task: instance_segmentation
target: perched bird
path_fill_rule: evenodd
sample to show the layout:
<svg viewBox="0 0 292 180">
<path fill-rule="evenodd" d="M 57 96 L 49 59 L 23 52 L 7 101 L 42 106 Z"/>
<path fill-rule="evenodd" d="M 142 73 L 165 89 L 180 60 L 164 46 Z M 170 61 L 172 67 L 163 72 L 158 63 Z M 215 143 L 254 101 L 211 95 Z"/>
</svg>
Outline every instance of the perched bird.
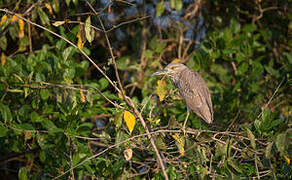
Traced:
<svg viewBox="0 0 292 180">
<path fill-rule="evenodd" d="M 189 109 L 190 109 L 201 118 L 208 123 L 213 123 L 213 111 L 210 91 L 209 90 L 204 80 L 199 73 L 195 71 L 180 63 L 170 63 L 163 69 L 159 71 L 152 74 L 152 76 L 161 75 L 165 75 L 169 76 L 173 84 L 175 85 L 188 108 L 187 111 L 187 115 L 185 119 L 183 127 L 183 131 L 185 132 L 185 127 L 189 114 Z"/>
</svg>

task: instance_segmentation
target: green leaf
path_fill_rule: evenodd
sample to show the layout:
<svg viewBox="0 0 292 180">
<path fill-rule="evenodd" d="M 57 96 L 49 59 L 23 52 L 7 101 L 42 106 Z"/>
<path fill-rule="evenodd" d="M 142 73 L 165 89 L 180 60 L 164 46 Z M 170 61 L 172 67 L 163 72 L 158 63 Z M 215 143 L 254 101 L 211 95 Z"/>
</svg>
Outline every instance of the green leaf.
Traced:
<svg viewBox="0 0 292 180">
<path fill-rule="evenodd" d="M 6 35 L 5 37 L 4 35 L 0 37 L 0 47 L 4 52 L 6 50 L 7 46 L 7 40 Z"/>
<path fill-rule="evenodd" d="M 118 69 L 123 70 L 125 70 L 129 67 L 130 59 L 128 56 L 123 56 L 123 57 L 118 59 L 117 62 Z"/>
<path fill-rule="evenodd" d="M 21 130 L 26 130 L 31 131 L 29 130 L 34 130 L 34 128 L 31 124 L 27 123 L 22 123 L 24 124 L 18 124 L 14 125 L 17 126 L 15 127 Z"/>
<path fill-rule="evenodd" d="M 5 137 L 8 131 L 8 128 L 4 127 L 5 126 L 0 125 L 0 137 Z"/>
<path fill-rule="evenodd" d="M 248 69 L 248 64 L 246 63 L 242 63 L 238 68 L 238 72 L 237 70 L 238 75 L 244 75 L 245 73 Z"/>
<path fill-rule="evenodd" d="M 244 26 L 242 30 L 244 32 L 249 33 L 253 32 L 257 30 L 257 26 L 254 24 L 248 24 Z"/>
<path fill-rule="evenodd" d="M 26 167 L 21 167 L 18 172 L 18 176 L 19 180 L 28 180 L 28 169 L 27 171 Z"/>
<path fill-rule="evenodd" d="M 289 64 L 292 64 L 292 51 L 289 53 L 284 52 L 283 55 L 286 56 L 287 60 L 288 60 Z M 291 24 L 292 24 L 292 23 L 291 22 Z"/>
<path fill-rule="evenodd" d="M 42 25 L 50 25 L 50 21 L 47 15 L 42 9 L 42 8 L 39 7 L 38 10 L 38 12 Z"/>
<path fill-rule="evenodd" d="M 68 7 L 70 4 L 71 0 L 65 0 L 65 1 Z"/>
<path fill-rule="evenodd" d="M 54 132 L 52 133 L 57 132 L 62 132 L 62 130 L 56 127 L 54 123 L 51 121 L 47 119 L 44 119 L 41 123 L 44 128 L 45 126 L 46 130 L 47 128 L 49 132 Z"/>
<path fill-rule="evenodd" d="M 12 120 L 12 115 L 10 110 L 9 107 L 1 103 L 0 104 L 0 110 L 2 117 L 3 118 L 5 123 L 13 121 Z"/>
<path fill-rule="evenodd" d="M 271 151 L 274 143 L 272 142 L 268 144 L 265 151 L 265 157 L 267 158 L 271 158 Z"/>
<path fill-rule="evenodd" d="M 40 116 L 39 116 L 37 112 L 32 112 L 30 115 L 31 122 L 40 122 L 44 119 Z"/>
<path fill-rule="evenodd" d="M 282 133 L 278 135 L 277 135 L 275 143 L 278 150 L 281 154 L 285 154 L 286 137 L 286 133 Z"/>
<path fill-rule="evenodd" d="M 233 17 L 231 20 L 231 31 L 235 34 L 239 33 L 241 28 L 240 23 L 238 23 Z"/>
<path fill-rule="evenodd" d="M 81 61 L 80 66 L 83 70 L 87 70 L 89 66 L 89 62 L 87 61 Z"/>
<path fill-rule="evenodd" d="M 59 1 L 60 0 L 53 0 L 52 3 L 52 7 L 55 13 L 59 13 L 60 6 L 59 3 L 60 5 Z"/>
<path fill-rule="evenodd" d="M 91 20 L 90 16 L 86 19 L 85 24 L 85 32 L 86 38 L 90 44 L 94 39 L 95 35 L 95 31 L 91 26 Z"/>
<path fill-rule="evenodd" d="M 73 68 L 69 68 L 65 69 L 65 70 L 63 75 L 64 79 L 73 79 L 75 75 L 75 69 Z"/>
<path fill-rule="evenodd" d="M 153 51 L 148 49 L 147 49 L 144 54 L 147 59 L 149 59 L 153 57 Z"/>
<path fill-rule="evenodd" d="M 105 78 L 101 78 L 101 80 L 100 78 L 98 82 L 99 84 L 99 89 L 102 90 L 106 89 L 108 87 L 109 83 Z"/>
<path fill-rule="evenodd" d="M 40 92 L 41 97 L 43 100 L 47 100 L 49 96 L 49 90 L 45 89 L 41 89 Z"/>
<path fill-rule="evenodd" d="M 172 9 L 176 9 L 176 11 L 180 11 L 182 7 L 182 0 L 170 0 L 170 6 Z"/>
<path fill-rule="evenodd" d="M 69 47 L 64 50 L 62 56 L 63 54 L 63 59 L 66 61 L 73 53 L 73 51 L 74 47 L 71 46 Z"/>
<path fill-rule="evenodd" d="M 210 56 L 215 59 L 219 58 L 221 54 L 222 53 L 218 50 L 214 51 L 210 51 Z"/>
<path fill-rule="evenodd" d="M 264 65 L 265 70 L 270 74 L 273 76 L 278 77 L 279 75 L 279 71 L 276 70 L 272 67 L 266 65 L 265 67 Z"/>
<path fill-rule="evenodd" d="M 40 151 L 39 157 L 41 162 L 44 163 L 46 159 L 45 152 L 46 151 Z"/>
<path fill-rule="evenodd" d="M 256 145 L 255 138 L 254 134 L 252 133 L 250 129 L 246 128 L 248 137 L 251 143 L 252 148 L 255 149 L 256 149 Z"/>
<path fill-rule="evenodd" d="M 161 2 L 157 3 L 156 8 L 156 16 L 159 17 L 162 15 L 165 9 L 164 2 L 163 1 L 159 1 Z"/>
<path fill-rule="evenodd" d="M 242 171 L 240 167 L 236 161 L 230 158 L 228 158 L 227 163 L 228 161 L 228 165 L 229 165 L 238 172 L 241 173 L 242 173 Z"/>
</svg>

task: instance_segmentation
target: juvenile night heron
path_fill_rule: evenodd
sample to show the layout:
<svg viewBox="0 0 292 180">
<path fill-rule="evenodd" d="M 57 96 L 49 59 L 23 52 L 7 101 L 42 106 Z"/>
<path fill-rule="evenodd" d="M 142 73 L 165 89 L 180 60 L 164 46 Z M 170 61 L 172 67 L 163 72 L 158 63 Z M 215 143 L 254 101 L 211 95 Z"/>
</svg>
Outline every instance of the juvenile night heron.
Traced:
<svg viewBox="0 0 292 180">
<path fill-rule="evenodd" d="M 213 119 L 213 111 L 210 91 L 209 90 L 204 80 L 199 73 L 195 71 L 180 63 L 171 63 L 163 69 L 159 71 L 152 74 L 152 76 L 161 75 L 168 75 L 173 83 L 177 88 L 181 96 L 188 107 L 187 111 L 187 115 L 185 119 L 183 127 L 183 131 L 185 132 L 185 127 L 188 119 L 189 113 L 189 109 L 190 109 L 201 118 L 208 123 L 212 123 Z"/>
</svg>

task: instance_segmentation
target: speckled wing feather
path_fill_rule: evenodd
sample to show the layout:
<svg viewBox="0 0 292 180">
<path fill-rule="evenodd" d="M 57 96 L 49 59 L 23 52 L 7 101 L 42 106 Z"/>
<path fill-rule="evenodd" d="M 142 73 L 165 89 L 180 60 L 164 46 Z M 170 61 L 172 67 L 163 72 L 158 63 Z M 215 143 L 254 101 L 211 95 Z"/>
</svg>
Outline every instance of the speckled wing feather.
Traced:
<svg viewBox="0 0 292 180">
<path fill-rule="evenodd" d="M 200 117 L 208 123 L 212 123 L 213 119 L 213 111 L 211 97 L 210 92 L 205 82 L 199 73 L 192 70 L 193 69 L 185 68 L 179 75 L 179 79 L 177 83 L 176 84 L 180 93 L 180 94 L 189 108 Z"/>
</svg>

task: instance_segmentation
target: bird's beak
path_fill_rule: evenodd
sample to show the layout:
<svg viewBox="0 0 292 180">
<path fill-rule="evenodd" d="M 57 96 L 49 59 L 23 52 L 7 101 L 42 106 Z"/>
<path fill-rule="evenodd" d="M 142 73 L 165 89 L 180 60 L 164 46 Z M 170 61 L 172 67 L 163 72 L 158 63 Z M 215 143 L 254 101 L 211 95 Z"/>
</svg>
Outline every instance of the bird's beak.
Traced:
<svg viewBox="0 0 292 180">
<path fill-rule="evenodd" d="M 152 76 L 163 75 L 167 74 L 167 70 L 163 69 L 161 70 L 156 72 L 151 75 Z"/>
</svg>

